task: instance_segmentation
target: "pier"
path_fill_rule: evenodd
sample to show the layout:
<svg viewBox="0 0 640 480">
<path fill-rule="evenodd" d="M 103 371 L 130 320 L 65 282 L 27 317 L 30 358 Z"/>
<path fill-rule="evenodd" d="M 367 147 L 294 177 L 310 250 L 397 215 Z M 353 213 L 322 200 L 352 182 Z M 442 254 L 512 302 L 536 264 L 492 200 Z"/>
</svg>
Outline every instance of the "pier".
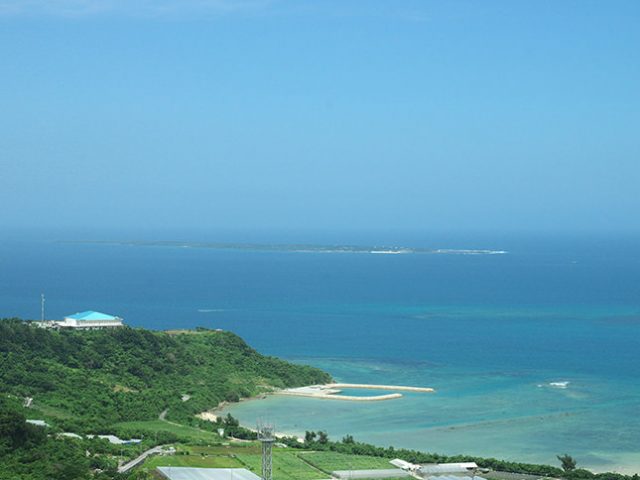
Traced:
<svg viewBox="0 0 640 480">
<path fill-rule="evenodd" d="M 433 388 L 427 387 L 400 386 L 394 385 L 386 385 L 364 384 L 338 383 L 328 384 L 325 387 L 338 389 L 345 388 L 371 389 L 386 390 L 406 391 L 411 392 L 416 392 L 431 393 L 435 391 Z"/>
</svg>

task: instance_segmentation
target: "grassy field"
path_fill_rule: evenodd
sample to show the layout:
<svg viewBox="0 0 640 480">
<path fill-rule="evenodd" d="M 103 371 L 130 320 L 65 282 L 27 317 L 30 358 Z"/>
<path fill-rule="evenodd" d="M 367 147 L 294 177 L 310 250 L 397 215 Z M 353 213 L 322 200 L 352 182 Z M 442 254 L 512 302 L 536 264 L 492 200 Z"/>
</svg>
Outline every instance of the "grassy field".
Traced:
<svg viewBox="0 0 640 480">
<path fill-rule="evenodd" d="M 149 470 L 160 466 L 192 467 L 207 468 L 244 468 L 244 465 L 237 459 L 233 457 L 221 456 L 182 455 L 174 455 L 172 456 L 156 456 L 151 458 L 144 463 L 144 468 Z"/>
<path fill-rule="evenodd" d="M 190 454 L 209 455 L 233 455 L 237 454 L 256 455 L 261 455 L 261 446 L 257 443 L 251 443 L 249 444 L 229 444 L 209 446 L 195 446 L 187 445 L 178 447 L 178 451 L 185 451 Z"/>
<path fill-rule="evenodd" d="M 331 452 L 300 452 L 298 455 L 312 465 L 326 472 L 331 472 L 336 470 L 375 469 L 384 469 L 395 468 L 389 463 L 389 459 L 377 457 L 365 456 L 349 455 Z"/>
<path fill-rule="evenodd" d="M 209 441 L 212 443 L 220 443 L 220 437 L 215 433 L 188 426 L 175 424 L 160 420 L 152 420 L 150 421 L 144 421 L 122 422 L 115 425 L 116 427 L 134 430 L 143 430 L 151 432 L 167 431 L 175 434 L 181 437 L 190 439 L 196 441 Z"/>
<path fill-rule="evenodd" d="M 61 409 L 38 403 L 34 402 L 31 407 L 31 411 L 35 417 L 42 418 L 50 417 L 56 419 L 66 419 L 73 418 L 73 415 L 70 414 Z"/>
<path fill-rule="evenodd" d="M 314 480 L 328 478 L 324 473 L 314 468 L 297 457 L 294 452 L 273 450 L 273 476 L 274 480 Z M 261 455 L 256 455 L 238 454 L 237 457 L 250 470 L 259 475 L 261 471 Z"/>
</svg>

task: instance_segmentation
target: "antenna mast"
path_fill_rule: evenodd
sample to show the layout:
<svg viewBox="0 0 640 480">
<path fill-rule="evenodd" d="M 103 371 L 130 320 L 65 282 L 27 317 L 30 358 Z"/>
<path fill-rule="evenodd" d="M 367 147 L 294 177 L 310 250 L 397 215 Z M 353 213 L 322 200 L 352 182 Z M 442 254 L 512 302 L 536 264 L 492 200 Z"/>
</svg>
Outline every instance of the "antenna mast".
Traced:
<svg viewBox="0 0 640 480">
<path fill-rule="evenodd" d="M 274 426 L 269 424 L 258 423 L 257 427 L 259 440 L 262 444 L 262 480 L 272 480 L 272 446 L 275 440 L 274 437 Z"/>
</svg>

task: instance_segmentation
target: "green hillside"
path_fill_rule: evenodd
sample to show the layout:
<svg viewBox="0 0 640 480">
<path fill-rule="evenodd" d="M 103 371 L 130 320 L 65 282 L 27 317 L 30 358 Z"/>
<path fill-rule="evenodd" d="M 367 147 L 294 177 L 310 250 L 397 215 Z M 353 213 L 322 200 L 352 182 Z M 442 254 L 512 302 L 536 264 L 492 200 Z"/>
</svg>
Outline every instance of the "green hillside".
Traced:
<svg viewBox="0 0 640 480">
<path fill-rule="evenodd" d="M 77 432 L 109 433 L 113 425 L 120 422 L 155 420 L 166 409 L 166 419 L 187 423 L 195 423 L 194 414 L 216 407 L 221 401 L 235 401 L 277 388 L 328 382 L 331 376 L 315 368 L 293 364 L 260 354 L 250 347 L 238 336 L 228 332 L 204 330 L 170 333 L 128 328 L 88 331 L 56 331 L 39 328 L 19 320 L 0 320 L 0 393 L 22 398 L 33 397 L 32 410 L 60 429 Z"/>
</svg>

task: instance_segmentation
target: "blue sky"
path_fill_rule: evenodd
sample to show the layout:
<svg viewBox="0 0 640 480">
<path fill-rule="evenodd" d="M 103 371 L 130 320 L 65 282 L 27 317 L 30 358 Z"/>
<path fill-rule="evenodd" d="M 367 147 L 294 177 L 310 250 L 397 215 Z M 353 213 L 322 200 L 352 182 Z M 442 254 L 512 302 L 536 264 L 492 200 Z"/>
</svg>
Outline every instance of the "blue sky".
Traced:
<svg viewBox="0 0 640 480">
<path fill-rule="evenodd" d="M 195 1 L 0 0 L 0 224 L 8 228 L 25 226 L 155 228 L 360 229 L 391 228 L 430 231 L 640 231 L 640 3 L 635 1 L 334 1 Z"/>
</svg>

